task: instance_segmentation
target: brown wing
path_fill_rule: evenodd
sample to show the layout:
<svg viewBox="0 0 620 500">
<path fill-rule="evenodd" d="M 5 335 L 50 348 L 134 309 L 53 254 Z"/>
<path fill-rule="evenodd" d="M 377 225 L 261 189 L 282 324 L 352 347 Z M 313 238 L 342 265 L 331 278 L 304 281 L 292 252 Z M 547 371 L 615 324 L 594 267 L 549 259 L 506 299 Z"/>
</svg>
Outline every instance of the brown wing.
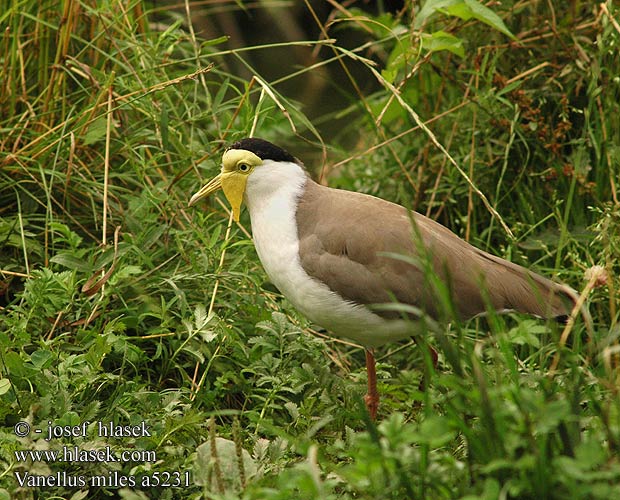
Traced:
<svg viewBox="0 0 620 500">
<path fill-rule="evenodd" d="M 308 180 L 304 194 L 299 201 L 297 217 L 301 265 L 308 274 L 322 281 L 348 301 L 366 305 L 387 303 L 396 301 L 421 308 L 434 317 L 439 316 L 438 301 L 433 286 L 428 280 L 421 263 L 427 259 L 435 273 L 449 288 L 454 306 L 460 317 L 471 317 L 485 311 L 485 297 L 491 306 L 497 310 L 510 309 L 545 317 L 567 315 L 571 310 L 564 298 L 574 299 L 568 289 L 521 267 L 475 248 L 438 223 L 417 213 L 409 213 L 404 207 L 364 194 L 327 188 Z M 404 255 L 409 260 L 394 258 L 394 254 Z M 389 317 L 395 313 L 384 312 L 379 314 Z M 424 242 L 423 246 L 415 245 L 415 240 Z"/>
</svg>

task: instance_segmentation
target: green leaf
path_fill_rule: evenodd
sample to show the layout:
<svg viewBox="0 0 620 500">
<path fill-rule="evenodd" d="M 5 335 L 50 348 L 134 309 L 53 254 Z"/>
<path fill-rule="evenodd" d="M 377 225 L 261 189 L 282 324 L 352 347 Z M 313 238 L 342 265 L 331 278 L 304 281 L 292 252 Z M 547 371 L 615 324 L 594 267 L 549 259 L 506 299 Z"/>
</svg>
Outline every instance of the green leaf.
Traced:
<svg viewBox="0 0 620 500">
<path fill-rule="evenodd" d="M 58 419 L 55 423 L 56 425 L 63 426 L 67 425 L 71 426 L 75 426 L 81 424 L 81 420 L 78 414 L 74 411 L 68 411 Z"/>
<path fill-rule="evenodd" d="M 496 95 L 498 96 L 498 97 L 511 92 L 521 86 L 523 82 L 520 80 L 516 80 L 507 85 L 499 90 Z"/>
<path fill-rule="evenodd" d="M 418 431 L 419 433 L 418 442 L 429 444 L 433 448 L 444 446 L 454 438 L 455 432 L 449 425 L 448 419 L 438 416 L 430 416 L 421 423 Z"/>
<path fill-rule="evenodd" d="M 125 265 L 118 268 L 113 275 L 110 280 L 110 285 L 115 285 L 118 283 L 122 283 L 129 277 L 142 274 L 144 272 L 140 266 L 132 265 Z"/>
<path fill-rule="evenodd" d="M 398 70 L 395 68 L 390 68 L 388 69 L 384 69 L 381 71 L 381 75 L 386 81 L 393 84 L 398 74 Z"/>
<path fill-rule="evenodd" d="M 198 304 L 195 309 L 194 314 L 194 320 L 195 330 L 200 333 L 201 337 L 205 342 L 209 342 L 216 338 L 217 334 L 213 329 L 208 326 L 211 321 L 214 317 L 213 315 L 209 316 L 208 317 L 206 308 L 204 304 Z M 188 325 L 188 331 L 193 331 L 192 325 Z"/>
<path fill-rule="evenodd" d="M 11 383 L 9 379 L 5 378 L 0 378 L 0 395 L 2 395 L 8 392 L 11 386 Z"/>
<path fill-rule="evenodd" d="M 513 39 L 517 39 L 508 29 L 501 18 L 493 11 L 481 3 L 477 0 L 464 0 L 465 3 L 471 11 L 473 17 L 478 20 L 485 23 Z"/>
<path fill-rule="evenodd" d="M 586 479 L 586 475 L 579 462 L 572 458 L 565 456 L 559 456 L 554 460 L 554 464 L 560 471 L 561 469 L 563 475 L 570 478 L 574 480 L 582 481 Z"/>
<path fill-rule="evenodd" d="M 56 264 L 58 264 L 73 270 L 88 272 L 92 270 L 92 266 L 89 265 L 83 258 L 77 257 L 74 253 L 70 252 L 60 252 L 52 257 L 51 256 L 50 261 Z"/>
<path fill-rule="evenodd" d="M 30 355 L 30 361 L 36 368 L 41 369 L 45 368 L 50 365 L 54 357 L 51 351 L 47 350 L 37 350 Z"/>
<path fill-rule="evenodd" d="M 299 417 L 299 410 L 298 406 L 294 402 L 290 401 L 284 404 L 285 409 L 288 411 L 293 420 L 297 420 Z"/>
<path fill-rule="evenodd" d="M 484 485 L 484 489 L 481 495 L 466 495 L 459 500 L 494 500 L 501 497 L 501 489 L 498 481 L 494 478 L 486 478 Z"/>
<path fill-rule="evenodd" d="M 220 471 L 219 480 L 219 486 L 228 491 L 239 491 L 242 486 L 240 478 L 240 462 L 242 462 L 245 477 L 250 478 L 258 473 L 258 468 L 256 463 L 248 452 L 233 441 L 222 438 L 217 436 L 214 440 L 216 450 L 212 450 L 212 441 L 207 441 L 198 446 L 196 450 L 193 467 L 196 484 L 213 488 L 218 480 L 214 476 L 214 470 L 216 463 Z M 210 482 L 207 478 L 212 478 Z"/>
<path fill-rule="evenodd" d="M 467 6 L 463 0 L 460 0 L 452 5 L 448 6 L 444 9 L 441 9 L 444 13 L 461 19 L 467 21 L 474 17 L 472 10 Z"/>
<path fill-rule="evenodd" d="M 214 226 L 209 237 L 207 247 L 211 249 L 215 246 L 219 239 L 223 225 L 218 225 Z"/>
<path fill-rule="evenodd" d="M 71 496 L 69 500 L 83 500 L 83 499 L 88 497 L 89 493 L 88 489 L 84 491 L 79 491 L 75 493 Z"/>
<path fill-rule="evenodd" d="M 580 464 L 582 469 L 587 470 L 594 470 L 606 461 L 606 453 L 602 444 L 594 439 L 590 439 L 579 444 L 575 449 L 575 458 Z"/>
<path fill-rule="evenodd" d="M 571 409 L 569 403 L 565 400 L 556 400 L 549 402 L 538 411 L 537 421 L 535 427 L 535 432 L 542 434 L 557 430 L 556 429 L 560 423 L 568 420 L 571 414 Z"/>
<path fill-rule="evenodd" d="M 82 141 L 84 145 L 90 145 L 102 140 L 105 136 L 107 128 L 107 120 L 105 116 L 101 116 L 93 121 L 89 126 L 87 131 L 83 137 Z"/>
<path fill-rule="evenodd" d="M 110 344 L 107 340 L 108 336 L 99 335 L 92 344 L 89 349 L 84 358 L 89 364 L 92 368 L 97 369 L 101 364 L 105 356 L 110 352 L 112 348 Z"/>
<path fill-rule="evenodd" d="M 423 24 L 425 20 L 431 16 L 436 12 L 446 8 L 457 3 L 462 3 L 462 0 L 428 0 L 422 7 L 416 16 L 414 26 L 418 30 Z"/>
<path fill-rule="evenodd" d="M 540 347 L 540 340 L 538 335 L 543 335 L 549 331 L 545 325 L 533 320 L 525 320 L 517 326 L 513 328 L 507 333 L 511 343 L 519 345 L 530 345 L 537 348 Z"/>
<path fill-rule="evenodd" d="M 225 43 L 231 38 L 227 35 L 223 35 L 223 36 L 208 40 L 202 42 L 202 47 L 206 47 L 210 46 L 219 45 Z"/>
<path fill-rule="evenodd" d="M 464 57 L 465 54 L 462 40 L 444 31 L 438 31 L 430 35 L 423 34 L 422 39 L 422 47 L 431 52 L 447 50 L 460 57 Z"/>
<path fill-rule="evenodd" d="M 460 18 L 466 21 L 473 18 L 490 26 L 504 34 L 512 39 L 517 39 L 508 29 L 501 18 L 493 11 L 481 3 L 477 0 L 429 0 L 424 5 L 416 17 L 414 28 L 419 28 L 423 25 L 424 21 L 435 13 L 440 12 Z"/>
<path fill-rule="evenodd" d="M 199 330 L 203 328 L 206 324 L 208 322 L 208 318 L 206 308 L 204 304 L 198 304 L 195 308 L 194 314 L 196 329 Z"/>
<path fill-rule="evenodd" d="M 33 370 L 31 366 L 26 365 L 18 353 L 11 351 L 6 353 L 4 359 L 4 363 L 7 371 L 9 375 L 20 377 L 26 377 L 31 374 Z"/>
</svg>

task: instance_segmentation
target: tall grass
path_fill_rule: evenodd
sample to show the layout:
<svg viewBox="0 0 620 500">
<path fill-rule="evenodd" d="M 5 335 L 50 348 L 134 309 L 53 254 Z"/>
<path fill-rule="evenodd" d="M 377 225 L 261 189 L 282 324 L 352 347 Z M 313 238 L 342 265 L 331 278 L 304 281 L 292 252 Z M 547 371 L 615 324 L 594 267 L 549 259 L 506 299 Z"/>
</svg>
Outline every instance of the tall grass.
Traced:
<svg viewBox="0 0 620 500">
<path fill-rule="evenodd" d="M 143 2 L 3 1 L 0 10 L 0 269 L 2 297 L 0 303 L 0 498 L 430 498 L 613 498 L 619 495 L 618 305 L 620 108 L 619 15 L 613 3 L 504 2 L 485 9 L 473 0 L 434 13 L 431 2 L 390 13 L 358 3 L 273 3 L 201 2 L 161 6 Z M 233 225 L 223 198 L 200 210 L 187 210 L 188 197 L 216 170 L 225 144 L 251 134 L 268 138 L 303 158 L 315 175 L 331 185 L 379 195 L 430 215 L 476 245 L 559 279 L 584 292 L 595 322 L 591 334 L 579 320 L 567 329 L 523 316 L 495 316 L 458 325 L 422 340 L 438 348 L 441 362 L 435 372 L 412 342 L 387 346 L 378 353 L 382 404 L 377 424 L 367 418 L 361 396 L 365 388 L 362 350 L 332 339 L 298 314 L 265 278 L 249 238 L 249 218 Z M 21 487 L 17 477 L 57 474 L 160 478 L 163 472 L 191 472 L 190 484 L 184 488 L 134 487 L 112 481 L 102 486 Z M 58 449 L 63 444 L 88 449 L 155 451 L 156 462 L 20 462 L 14 451 Z M 17 437 L 13 426 L 24 421 L 39 429 L 93 422 L 151 426 L 151 436 L 99 437 L 92 423 L 86 436 L 47 441 L 39 434 Z M 607 277 L 587 280 L 594 265 L 603 266 Z M 251 29 L 264 38 L 248 40 Z"/>
</svg>

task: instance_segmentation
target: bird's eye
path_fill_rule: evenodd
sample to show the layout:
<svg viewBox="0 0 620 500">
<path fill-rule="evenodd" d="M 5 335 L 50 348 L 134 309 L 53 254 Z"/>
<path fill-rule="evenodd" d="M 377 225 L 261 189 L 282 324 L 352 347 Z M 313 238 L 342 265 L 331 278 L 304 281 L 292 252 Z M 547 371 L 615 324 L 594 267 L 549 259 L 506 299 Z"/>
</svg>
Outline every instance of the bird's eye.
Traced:
<svg viewBox="0 0 620 500">
<path fill-rule="evenodd" d="M 250 165 L 246 163 L 239 163 L 238 165 L 238 169 L 239 171 L 244 173 L 249 171 L 250 169 Z"/>
</svg>

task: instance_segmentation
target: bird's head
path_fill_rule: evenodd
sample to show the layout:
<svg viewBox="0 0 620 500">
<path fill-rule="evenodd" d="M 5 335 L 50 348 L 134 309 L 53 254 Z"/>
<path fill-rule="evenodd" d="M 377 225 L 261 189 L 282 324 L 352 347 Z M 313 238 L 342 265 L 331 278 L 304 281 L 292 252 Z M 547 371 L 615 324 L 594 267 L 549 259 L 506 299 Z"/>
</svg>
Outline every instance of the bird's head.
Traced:
<svg viewBox="0 0 620 500">
<path fill-rule="evenodd" d="M 248 181 L 256 169 L 261 167 L 267 160 L 278 162 L 298 162 L 294 157 L 281 148 L 265 140 L 257 138 L 246 138 L 232 144 L 223 154 L 221 172 L 192 196 L 189 202 L 190 207 L 198 201 L 212 194 L 221 188 L 232 207 L 234 220 L 238 221 L 242 204 Z"/>
</svg>

